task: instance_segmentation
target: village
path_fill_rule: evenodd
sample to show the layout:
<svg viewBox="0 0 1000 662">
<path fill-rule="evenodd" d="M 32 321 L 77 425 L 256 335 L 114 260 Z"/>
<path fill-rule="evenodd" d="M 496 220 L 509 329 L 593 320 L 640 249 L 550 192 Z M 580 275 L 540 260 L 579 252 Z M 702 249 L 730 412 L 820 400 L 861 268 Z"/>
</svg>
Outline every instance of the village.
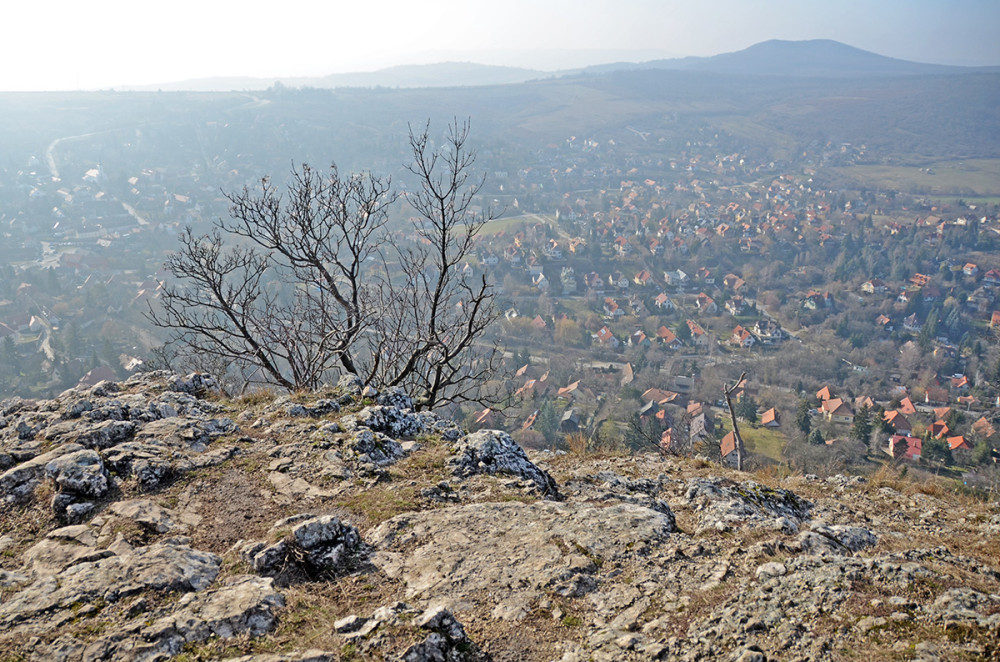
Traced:
<svg viewBox="0 0 1000 662">
<path fill-rule="evenodd" d="M 996 206 L 928 198 L 915 192 L 830 187 L 823 172 L 871 158 L 863 145 L 814 144 L 794 161 L 766 162 L 738 150 L 732 137 L 718 136 L 622 157 L 623 147 L 612 138 L 568 138 L 510 161 L 485 146 L 478 164 L 489 172 L 480 204 L 502 210 L 479 234 L 476 258 L 463 266 L 466 275 L 485 273 L 496 289 L 503 314 L 497 325 L 508 346 L 511 400 L 503 407 L 454 411 L 472 427 L 507 427 L 527 446 L 563 448 L 573 434 L 596 446 L 642 445 L 647 421 L 655 421 L 656 444 L 673 451 L 730 454 L 733 442 L 720 401 L 723 386 L 747 371 L 746 397 L 754 402 L 741 419 L 774 433 L 757 454 L 770 462 L 788 462 L 788 447 L 816 445 L 818 430 L 825 448 L 851 442 L 858 412 L 871 413 L 871 446 L 898 459 L 918 460 L 927 438 L 944 441 L 953 459 L 972 454 L 978 443 L 992 450 L 998 383 L 996 330 L 1000 323 L 999 223 Z M 181 159 L 113 167 L 76 151 L 61 158 L 32 155 L 0 188 L 5 201 L 0 288 L 0 347 L 5 392 L 31 396 L 140 370 L 156 341 L 143 317 L 166 277 L 159 265 L 185 225 L 203 228 L 228 211 L 224 190 L 236 190 L 254 163 L 213 159 L 219 166 L 177 167 Z M 790 425 L 800 402 L 809 400 L 812 425 Z M 47 383 L 29 385 L 29 374 L 48 375 Z M 811 397 L 827 385 L 831 397 Z M 407 233 L 404 212 L 398 232 Z"/>
</svg>

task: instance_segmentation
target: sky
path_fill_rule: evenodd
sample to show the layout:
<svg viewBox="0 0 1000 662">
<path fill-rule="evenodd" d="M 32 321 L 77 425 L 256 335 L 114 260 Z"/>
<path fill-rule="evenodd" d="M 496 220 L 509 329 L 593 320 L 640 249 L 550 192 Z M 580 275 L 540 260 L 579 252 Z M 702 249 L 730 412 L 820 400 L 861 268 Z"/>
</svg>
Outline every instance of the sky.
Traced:
<svg viewBox="0 0 1000 662">
<path fill-rule="evenodd" d="M 280 0 L 6 0 L 0 30 L 0 91 L 107 89 L 219 76 L 288 77 L 375 70 L 387 66 L 448 61 L 468 61 L 552 70 L 623 60 L 638 61 L 667 57 L 704 56 L 739 50 L 768 39 L 832 39 L 883 55 L 922 62 L 967 65 L 1000 65 L 1000 0 Z"/>
</svg>

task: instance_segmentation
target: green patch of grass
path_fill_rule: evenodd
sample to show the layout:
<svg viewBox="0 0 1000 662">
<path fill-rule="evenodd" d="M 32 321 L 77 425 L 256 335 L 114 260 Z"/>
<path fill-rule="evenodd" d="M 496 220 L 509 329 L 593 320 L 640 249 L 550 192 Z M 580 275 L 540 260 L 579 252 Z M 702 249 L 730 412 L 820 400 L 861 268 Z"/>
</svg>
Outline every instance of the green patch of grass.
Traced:
<svg viewBox="0 0 1000 662">
<path fill-rule="evenodd" d="M 779 463 L 783 462 L 783 452 L 788 440 L 784 433 L 777 429 L 762 427 L 757 427 L 744 423 L 739 428 L 748 452 L 767 457 Z M 731 423 L 726 417 L 723 421 L 723 429 L 727 432 L 731 430 Z"/>
<path fill-rule="evenodd" d="M 527 215 L 513 216 L 494 220 L 489 222 L 484 225 L 479 234 L 495 234 L 502 231 L 507 232 L 513 231 L 523 227 L 539 223 L 554 224 L 555 220 L 553 215 L 533 214 L 525 214 Z"/>
<path fill-rule="evenodd" d="M 562 618 L 561 622 L 563 626 L 568 627 L 578 627 L 583 625 L 583 621 L 580 617 L 572 615 L 567 615 Z"/>
<path fill-rule="evenodd" d="M 390 489 L 380 486 L 376 486 L 348 496 L 336 502 L 336 505 L 345 509 L 353 515 L 362 517 L 373 526 L 405 512 L 409 512 L 420 509 L 416 488 L 412 486 L 405 486 L 394 489 Z"/>
<path fill-rule="evenodd" d="M 848 178 L 864 182 L 868 187 L 873 185 L 905 191 L 924 191 L 930 195 L 955 197 L 976 196 L 994 198 L 1000 191 L 1000 159 L 969 159 L 956 161 L 942 161 L 909 165 L 860 165 L 831 169 Z"/>
</svg>

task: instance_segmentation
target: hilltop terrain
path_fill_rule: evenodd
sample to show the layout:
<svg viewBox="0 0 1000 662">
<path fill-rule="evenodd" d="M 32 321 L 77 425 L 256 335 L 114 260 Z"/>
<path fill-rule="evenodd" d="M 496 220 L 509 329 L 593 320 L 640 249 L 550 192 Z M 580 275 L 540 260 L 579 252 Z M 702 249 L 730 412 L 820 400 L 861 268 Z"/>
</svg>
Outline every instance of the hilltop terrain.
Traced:
<svg viewBox="0 0 1000 662">
<path fill-rule="evenodd" d="M 379 394 L 347 378 L 330 391 L 307 396 L 222 399 L 205 375 L 151 373 L 65 392 L 53 401 L 4 400 L 0 427 L 0 659 L 445 660 L 898 660 L 1000 660 L 1000 507 L 948 492 L 935 483 L 911 483 L 890 469 L 866 480 L 860 477 L 737 473 L 700 459 L 545 452 L 528 456 L 502 431 L 467 432 L 434 414 L 412 412 L 408 396 L 395 390 Z"/>
<path fill-rule="evenodd" d="M 508 372 L 496 381 L 520 399 L 499 411 L 469 404 L 446 413 L 466 427 L 503 427 L 525 449 L 569 450 L 569 440 L 598 450 L 648 450 L 658 443 L 715 454 L 730 430 L 720 422 L 721 387 L 747 372 L 743 415 L 752 464 L 803 472 L 872 474 L 887 462 L 905 461 L 911 473 L 933 472 L 960 486 L 987 490 L 998 482 L 1000 367 L 1000 78 L 992 69 L 934 68 L 888 60 L 831 42 L 771 42 L 719 58 L 594 70 L 520 84 L 414 89 L 295 89 L 279 86 L 255 93 L 101 93 L 3 95 L 0 164 L 0 397 L 50 398 L 70 387 L 126 378 L 144 364 L 214 374 L 222 391 L 238 394 L 244 386 L 230 364 L 177 362 L 144 315 L 173 281 L 161 267 L 187 225 L 198 235 L 229 214 L 227 194 L 254 186 L 266 175 L 281 183 L 294 162 L 391 177 L 403 191 L 414 184 L 405 168 L 408 127 L 469 116 L 484 186 L 472 205 L 505 212 L 483 228 L 461 273 L 494 286 L 504 316 L 493 328 L 507 345 Z M 389 226 L 403 246 L 420 239 L 402 200 Z"/>
</svg>

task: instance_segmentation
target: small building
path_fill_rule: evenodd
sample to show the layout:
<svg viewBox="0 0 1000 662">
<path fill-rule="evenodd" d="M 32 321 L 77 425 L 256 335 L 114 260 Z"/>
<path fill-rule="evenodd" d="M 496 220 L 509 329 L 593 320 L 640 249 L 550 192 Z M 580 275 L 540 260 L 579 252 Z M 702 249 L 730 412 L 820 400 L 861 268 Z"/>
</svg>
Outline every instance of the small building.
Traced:
<svg viewBox="0 0 1000 662">
<path fill-rule="evenodd" d="M 912 426 L 905 416 L 898 410 L 893 410 L 884 412 L 884 419 L 893 429 L 897 436 L 909 436 L 912 432 Z"/>
<path fill-rule="evenodd" d="M 568 433 L 579 431 L 579 416 L 575 409 L 566 409 L 561 418 L 559 426 L 561 432 Z"/>
<path fill-rule="evenodd" d="M 723 464 L 736 467 L 738 461 L 736 447 L 736 438 L 734 432 L 730 431 L 720 440 L 720 453 Z"/>
<path fill-rule="evenodd" d="M 853 423 L 854 413 L 848 404 L 844 402 L 839 398 L 833 398 L 822 402 L 821 409 L 824 418 L 835 423 L 848 424 Z"/>
<path fill-rule="evenodd" d="M 917 460 L 921 457 L 922 442 L 919 438 L 910 436 L 897 434 L 890 438 L 887 450 L 888 454 L 895 459 L 900 459 Z"/>
</svg>

